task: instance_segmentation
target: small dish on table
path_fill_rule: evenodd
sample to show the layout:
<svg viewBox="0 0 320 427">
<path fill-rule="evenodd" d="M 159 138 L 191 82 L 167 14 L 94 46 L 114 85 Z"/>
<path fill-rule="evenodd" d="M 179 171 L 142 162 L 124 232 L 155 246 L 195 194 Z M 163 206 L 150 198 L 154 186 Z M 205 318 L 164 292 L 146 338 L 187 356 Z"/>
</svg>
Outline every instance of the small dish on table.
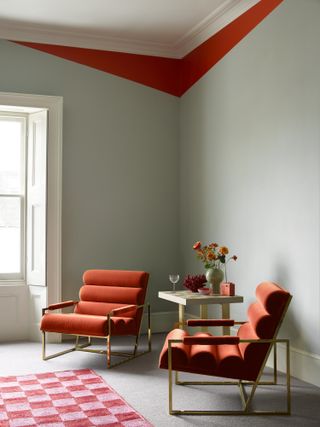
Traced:
<svg viewBox="0 0 320 427">
<path fill-rule="evenodd" d="M 198 289 L 198 293 L 202 294 L 203 295 L 208 295 L 210 292 L 210 288 L 204 287 L 202 287 Z"/>
</svg>

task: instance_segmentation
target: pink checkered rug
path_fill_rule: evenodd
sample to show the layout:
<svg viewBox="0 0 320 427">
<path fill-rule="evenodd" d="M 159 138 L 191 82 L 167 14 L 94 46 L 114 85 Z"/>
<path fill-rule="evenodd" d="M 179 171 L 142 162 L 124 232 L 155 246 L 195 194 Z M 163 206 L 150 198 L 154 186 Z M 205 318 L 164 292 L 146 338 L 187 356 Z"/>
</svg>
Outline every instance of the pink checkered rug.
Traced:
<svg viewBox="0 0 320 427">
<path fill-rule="evenodd" d="M 93 371 L 88 369 L 67 371 L 18 376 L 0 377 L 0 426 L 13 427 L 41 426 L 46 427 L 87 427 L 91 426 L 126 427 L 151 427 L 153 426 L 131 407 L 99 376 Z"/>
</svg>

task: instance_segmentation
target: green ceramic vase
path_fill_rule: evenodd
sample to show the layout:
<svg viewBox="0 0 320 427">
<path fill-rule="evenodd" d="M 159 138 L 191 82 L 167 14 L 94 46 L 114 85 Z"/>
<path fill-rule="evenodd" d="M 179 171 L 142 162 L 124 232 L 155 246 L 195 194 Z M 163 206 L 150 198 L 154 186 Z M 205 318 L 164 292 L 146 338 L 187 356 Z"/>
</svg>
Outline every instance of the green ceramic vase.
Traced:
<svg viewBox="0 0 320 427">
<path fill-rule="evenodd" d="M 213 294 L 220 294 L 220 284 L 223 280 L 224 276 L 224 274 L 223 270 L 216 268 L 210 268 L 206 270 L 206 278 L 208 283 L 210 283 L 212 288 Z"/>
</svg>

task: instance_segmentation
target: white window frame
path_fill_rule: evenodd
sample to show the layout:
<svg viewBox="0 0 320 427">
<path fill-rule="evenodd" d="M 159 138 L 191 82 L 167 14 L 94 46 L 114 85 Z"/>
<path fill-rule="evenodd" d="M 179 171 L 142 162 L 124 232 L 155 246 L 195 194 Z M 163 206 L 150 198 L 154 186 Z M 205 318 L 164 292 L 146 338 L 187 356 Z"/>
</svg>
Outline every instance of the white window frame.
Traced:
<svg viewBox="0 0 320 427">
<path fill-rule="evenodd" d="M 61 214 L 62 210 L 62 133 L 63 111 L 63 98 L 59 96 L 55 96 L 0 92 L 0 105 L 25 108 L 44 108 L 48 110 L 49 129 L 48 134 L 48 174 L 47 179 L 48 195 L 47 204 L 48 208 L 47 215 L 47 292 L 44 299 L 45 304 L 56 302 L 61 300 L 61 244 L 62 222 Z"/>
<path fill-rule="evenodd" d="M 26 273 L 25 255 L 26 251 L 26 197 L 27 169 L 26 165 L 27 157 L 26 143 L 27 139 L 27 118 L 25 114 L 20 114 L 0 111 L 0 121 L 15 121 L 21 123 L 21 189 L 21 193 L 0 193 L 0 198 L 20 198 L 20 267 L 20 271 L 16 273 L 0 273 L 0 285 L 5 284 L 3 283 L 12 281 L 25 283 Z"/>
</svg>

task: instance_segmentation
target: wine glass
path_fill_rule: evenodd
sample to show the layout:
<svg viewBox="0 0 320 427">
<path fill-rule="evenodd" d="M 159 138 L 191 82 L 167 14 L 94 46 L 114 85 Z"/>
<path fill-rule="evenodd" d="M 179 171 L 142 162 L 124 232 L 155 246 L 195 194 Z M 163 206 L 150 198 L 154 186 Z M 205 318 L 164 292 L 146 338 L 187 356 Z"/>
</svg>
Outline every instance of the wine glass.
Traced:
<svg viewBox="0 0 320 427">
<path fill-rule="evenodd" d="M 169 277 L 169 279 L 173 286 L 173 291 L 175 291 L 175 286 L 178 282 L 180 278 L 179 274 L 170 274 Z"/>
</svg>

